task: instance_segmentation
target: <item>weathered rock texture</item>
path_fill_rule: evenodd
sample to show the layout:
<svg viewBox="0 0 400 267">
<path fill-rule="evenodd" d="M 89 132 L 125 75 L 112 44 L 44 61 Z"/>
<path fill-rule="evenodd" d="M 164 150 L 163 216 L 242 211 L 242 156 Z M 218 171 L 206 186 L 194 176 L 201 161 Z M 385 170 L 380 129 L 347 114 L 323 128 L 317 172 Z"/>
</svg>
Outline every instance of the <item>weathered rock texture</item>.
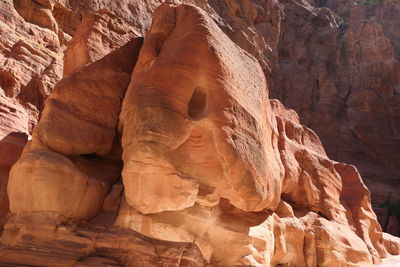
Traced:
<svg viewBox="0 0 400 267">
<path fill-rule="evenodd" d="M 6 228 L 1 240 L 0 249 L 0 266 L 49 266 L 53 267 L 64 266 L 79 266 L 83 267 L 92 266 L 106 266 L 111 267 L 126 266 L 202 266 L 204 262 L 198 249 L 193 243 L 183 243 L 154 240 L 128 229 L 109 229 L 99 226 L 79 226 L 72 224 L 66 224 L 66 218 L 49 213 L 41 213 L 35 215 L 12 217 L 9 222 L 15 228 Z M 8 239 L 13 241 L 12 248 L 8 243 Z"/>
<path fill-rule="evenodd" d="M 162 0 L 136 1 L 59 1 L 4 0 L 0 4 L 0 231 L 7 221 L 1 240 L 0 265 L 93 266 L 199 266 L 203 265 L 320 266 L 366 266 L 390 254 L 400 254 L 400 240 L 383 233 L 372 210 L 370 194 L 355 166 L 333 161 L 328 157 L 356 165 L 372 192 L 372 198 L 384 229 L 399 236 L 399 220 L 378 205 L 386 200 L 396 201 L 399 197 L 399 59 L 398 19 L 400 7 L 396 1 L 382 0 L 379 4 L 367 5 L 356 1 L 198 0 L 174 1 L 196 5 L 205 11 L 184 5 L 176 7 L 165 4 L 156 11 L 151 30 L 150 24 L 153 11 Z M 297 112 L 287 109 L 277 100 L 268 100 L 268 87 L 272 95 Z M 143 48 L 141 37 L 148 31 Z M 311 130 L 300 123 L 315 130 L 322 140 Z M 18 160 L 13 168 L 8 182 L 10 168 Z"/>
<path fill-rule="evenodd" d="M 94 216 L 101 208 L 102 200 L 112 184 L 119 178 L 120 172 L 118 161 L 118 142 L 116 131 L 117 122 L 123 96 L 130 80 L 130 74 L 133 68 L 142 39 L 134 39 L 125 45 L 101 59 L 66 77 L 57 84 L 47 102 L 40 121 L 33 134 L 33 139 L 26 148 L 20 160 L 13 167 L 8 185 L 11 212 L 18 212 L 50 210 L 77 219 L 84 219 Z"/>
<path fill-rule="evenodd" d="M 333 1 L 327 0 L 310 3 L 289 0 L 284 6 L 285 15 L 282 21 L 280 38 L 277 51 L 279 62 L 273 66 L 272 87 L 272 96 L 281 99 L 284 104 L 298 112 L 302 123 L 315 130 L 320 137 L 329 156 L 335 159 L 356 165 L 365 179 L 365 183 L 372 192 L 373 203 L 382 204 L 391 194 L 391 201 L 395 202 L 399 199 L 400 185 L 400 160 L 399 156 L 400 146 L 399 94 L 400 74 L 399 52 L 400 44 L 398 36 L 400 7 L 397 1 L 375 1 L 379 4 L 362 4 L 362 1 Z"/>
<path fill-rule="evenodd" d="M 57 35 L 35 25 L 28 26 L 13 8 L 12 1 L 1 1 L 0 6 L 0 33 L 2 37 L 0 43 L 0 168 L 0 229 L 8 212 L 8 200 L 6 192 L 9 170 L 18 158 L 34 126 L 37 122 L 40 110 L 43 106 L 44 99 L 59 78 L 62 66 L 62 55 L 56 51 L 59 46 Z"/>
<path fill-rule="evenodd" d="M 252 57 L 236 47 L 211 20 L 187 7 L 169 8 L 165 5 L 156 14 L 132 76 L 132 81 L 126 93 L 120 117 L 120 127 L 122 138 L 124 168 L 122 176 L 128 203 L 143 214 L 172 210 L 179 210 L 194 205 L 199 194 L 206 205 L 214 206 L 221 196 L 236 206 L 246 211 L 257 211 L 267 208 L 273 209 L 278 205 L 283 177 L 277 147 L 277 133 L 273 131 L 275 122 L 269 106 L 265 79 L 262 70 Z M 207 23 L 207 27 L 202 26 L 203 19 Z"/>
<path fill-rule="evenodd" d="M 95 13 L 88 16 L 77 30 L 83 14 L 97 10 L 99 7 L 90 6 L 83 8 L 76 8 L 77 3 L 73 3 L 54 1 L 31 1 L 7 0 L 0 3 L 0 32 L 2 37 L 0 43 L 0 116 L 1 120 L 0 131 L 0 229 L 9 210 L 6 191 L 9 172 L 11 167 L 19 157 L 26 142 L 31 139 L 32 129 L 37 123 L 44 105 L 45 100 L 58 80 L 62 77 L 63 67 L 63 56 L 65 48 L 71 39 L 70 35 L 76 32 L 76 36 L 69 47 L 64 59 L 65 65 L 64 72 L 70 73 L 74 70 L 99 59 L 128 42 L 130 38 L 136 37 L 134 25 L 145 29 L 146 20 L 131 26 L 113 14 L 104 10 Z M 79 96 L 91 98 L 90 94 L 86 93 Z M 67 97 L 66 87 L 61 98 Z M 76 110 L 75 118 L 82 115 Z M 104 75 L 112 75 L 102 69 Z M 113 38 L 105 42 L 109 35 Z M 137 8 L 133 8 L 131 12 L 136 12 Z M 77 103 L 75 108 L 83 103 Z M 70 59 L 69 54 L 75 55 Z M 119 71 L 114 68 L 111 72 Z M 117 69 L 121 67 L 116 64 Z M 129 70 L 127 76 L 131 75 Z M 91 88 L 97 85 L 93 84 Z"/>
<path fill-rule="evenodd" d="M 257 58 L 265 73 L 274 97 L 279 99 L 299 113 L 302 123 L 314 129 L 321 138 L 329 156 L 340 161 L 350 162 L 358 167 L 372 193 L 373 202 L 382 222 L 389 221 L 379 205 L 391 195 L 391 201 L 397 201 L 399 192 L 398 127 L 398 63 L 399 39 L 397 33 L 398 26 L 399 4 L 395 1 L 383 0 L 374 5 L 364 4 L 360 1 L 304 1 L 296 0 L 281 2 L 275 0 L 265 1 L 246 1 L 184 0 L 205 10 L 234 42 Z M 137 1 L 56 1 L 6 0 L 1 3 L 2 36 L 1 53 L 3 65 L 0 70 L 2 88 L 8 97 L 16 98 L 29 115 L 24 123 L 30 131 L 37 121 L 45 99 L 54 85 L 61 77 L 63 52 L 84 17 L 80 31 L 65 55 L 64 74 L 68 74 L 74 69 L 94 60 L 111 51 L 132 36 L 141 36 L 147 31 L 154 8 L 163 1 L 159 0 Z M 107 9 L 115 14 L 102 10 L 108 15 L 98 19 L 100 14 L 86 15 L 101 9 Z M 2 181 L 7 181 L 7 175 L 2 175 Z"/>
<path fill-rule="evenodd" d="M 0 240 L 1 246 L 0 263 L 55 266 L 139 266 L 197 266 L 210 265 L 283 266 L 365 266 L 380 262 L 380 258 L 400 253 L 400 239 L 383 233 L 371 206 L 370 194 L 355 166 L 329 160 L 317 134 L 301 124 L 296 112 L 285 108 L 279 101 L 268 99 L 269 71 L 265 64 L 233 42 L 203 9 L 190 5 L 163 4 L 155 11 L 152 24 L 143 43 L 139 33 L 110 13 L 103 10 L 85 18 L 71 41 L 64 60 L 64 78 L 57 83 L 47 100 L 41 118 L 20 158 L 12 168 L 7 188 L 11 211 Z M 40 22 L 41 18 L 20 10 L 27 18 Z M 50 17 L 51 13 L 42 8 L 39 14 Z M 110 36 L 116 36 L 99 44 L 95 41 Z M 59 26 L 45 23 L 53 30 Z M 122 174 L 122 184 L 118 181 Z"/>
<path fill-rule="evenodd" d="M 69 44 L 64 56 L 64 77 L 89 63 L 96 61 L 116 49 L 128 42 L 132 37 L 138 37 L 133 27 L 129 26 L 124 20 L 105 10 L 101 10 L 97 12 L 86 16 L 82 21 L 75 33 L 74 37 Z"/>
</svg>

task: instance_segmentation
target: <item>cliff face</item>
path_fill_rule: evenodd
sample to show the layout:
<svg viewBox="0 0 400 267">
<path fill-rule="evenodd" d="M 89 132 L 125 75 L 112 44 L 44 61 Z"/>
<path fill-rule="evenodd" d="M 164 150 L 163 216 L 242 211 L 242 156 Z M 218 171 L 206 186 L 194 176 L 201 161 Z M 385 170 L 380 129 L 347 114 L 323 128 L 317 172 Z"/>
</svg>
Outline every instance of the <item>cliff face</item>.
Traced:
<svg viewBox="0 0 400 267">
<path fill-rule="evenodd" d="M 363 176 L 365 182 L 372 193 L 372 201 L 377 204 L 383 203 L 391 194 L 391 201 L 396 202 L 399 198 L 399 172 L 400 160 L 398 152 L 400 148 L 399 135 L 399 73 L 400 69 L 399 58 L 399 40 L 397 32 L 400 26 L 396 18 L 400 15 L 399 4 L 395 1 L 374 1 L 381 4 L 355 4 L 349 1 L 319 1 L 318 5 L 311 6 L 305 3 L 301 4 L 293 2 L 285 6 L 285 17 L 283 21 L 278 49 L 279 62 L 274 69 L 272 91 L 271 96 L 282 100 L 284 104 L 298 112 L 302 122 L 316 131 L 320 137 L 329 156 L 337 160 L 351 163 L 357 166 Z"/>
<path fill-rule="evenodd" d="M 399 142 L 396 128 L 400 113 L 397 108 L 399 76 L 396 25 L 387 22 L 397 14 L 398 4 L 387 1 L 378 5 L 358 5 L 335 1 L 184 1 L 197 6 L 164 4 L 153 13 L 160 1 L 79 2 L 73 1 L 3 1 L 1 5 L 2 27 L 0 83 L 1 89 L 0 194 L 0 225 L 5 224 L 1 239 L 0 263 L 56 266 L 149 265 L 164 264 L 170 266 L 230 265 L 365 266 L 389 254 L 400 254 L 400 240 L 383 233 L 371 206 L 371 195 L 354 166 L 330 160 L 328 156 L 355 164 L 363 173 L 377 203 L 383 202 L 391 193 L 392 201 L 398 197 L 397 154 Z M 383 227 L 389 223 L 392 234 L 398 234 L 397 218 L 380 210 Z M 268 93 L 299 113 L 286 108 L 277 100 L 268 100 Z M 314 132 L 301 123 L 313 128 L 322 138 L 322 143 Z"/>
</svg>

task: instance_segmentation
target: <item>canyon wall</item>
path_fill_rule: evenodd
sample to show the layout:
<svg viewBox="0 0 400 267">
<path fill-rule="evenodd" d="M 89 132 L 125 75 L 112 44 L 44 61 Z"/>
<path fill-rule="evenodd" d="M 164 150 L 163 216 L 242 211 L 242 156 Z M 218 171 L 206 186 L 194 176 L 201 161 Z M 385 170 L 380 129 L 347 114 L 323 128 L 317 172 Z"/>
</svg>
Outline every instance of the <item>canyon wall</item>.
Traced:
<svg viewBox="0 0 400 267">
<path fill-rule="evenodd" d="M 398 199 L 399 110 L 398 105 L 399 67 L 395 18 L 399 7 L 395 2 L 385 1 L 376 5 L 338 1 L 193 1 L 184 2 L 201 7 L 164 5 L 153 11 L 162 1 L 83 1 L 2 1 L 1 8 L 2 27 L 0 83 L 1 88 L 0 195 L 0 225 L 4 225 L 1 244 L 0 264 L 37 264 L 48 258 L 48 267 L 66 264 L 81 266 L 160 264 L 175 266 L 228 265 L 256 265 L 330 266 L 341 264 L 348 266 L 366 266 L 400 250 L 399 240 L 383 233 L 371 205 L 370 189 L 381 224 L 393 234 L 400 235 L 398 219 L 379 206 L 390 197 L 392 202 Z M 296 111 L 286 108 L 277 100 L 268 100 L 268 94 Z M 28 256 L 21 259 L 19 252 L 29 250 Z M 118 243 L 127 245 L 125 250 Z"/>
<path fill-rule="evenodd" d="M 399 198 L 400 145 L 399 126 L 399 96 L 400 72 L 398 30 L 400 26 L 396 18 L 400 15 L 400 4 L 395 1 L 371 1 L 379 4 L 369 4 L 365 1 L 361 1 L 357 4 L 350 1 L 328 1 L 318 1 L 319 9 L 305 3 L 301 4 L 293 2 L 285 6 L 285 19 L 283 20 L 278 48 L 279 62 L 273 69 L 271 97 L 278 98 L 286 105 L 299 113 L 302 123 L 313 129 L 320 136 L 328 155 L 336 160 L 350 163 L 356 165 L 372 193 L 372 200 L 381 215 L 382 223 L 385 227 L 388 219 L 383 210 L 379 206 L 390 198 L 390 202 L 397 202 Z"/>
</svg>

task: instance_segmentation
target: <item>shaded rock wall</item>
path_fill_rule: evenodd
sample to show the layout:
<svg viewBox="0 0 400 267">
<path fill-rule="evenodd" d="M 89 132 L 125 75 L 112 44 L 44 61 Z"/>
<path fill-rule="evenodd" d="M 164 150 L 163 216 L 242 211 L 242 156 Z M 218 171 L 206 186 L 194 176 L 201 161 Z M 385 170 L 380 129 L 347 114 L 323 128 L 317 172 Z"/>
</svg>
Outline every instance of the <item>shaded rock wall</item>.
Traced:
<svg viewBox="0 0 400 267">
<path fill-rule="evenodd" d="M 271 96 L 282 100 L 284 104 L 298 112 L 302 122 L 316 131 L 321 138 L 329 156 L 337 160 L 355 164 L 359 169 L 372 193 L 372 201 L 378 204 L 383 202 L 391 195 L 391 201 L 397 201 L 399 192 L 399 150 L 399 112 L 398 108 L 399 94 L 399 44 L 397 34 L 398 26 L 399 5 L 390 1 L 377 1 L 381 4 L 368 5 L 353 1 L 315 1 L 316 3 L 299 3 L 291 0 L 285 7 L 285 17 L 282 21 L 280 40 L 278 45 L 279 63 L 274 67 L 272 92 Z"/>
</svg>

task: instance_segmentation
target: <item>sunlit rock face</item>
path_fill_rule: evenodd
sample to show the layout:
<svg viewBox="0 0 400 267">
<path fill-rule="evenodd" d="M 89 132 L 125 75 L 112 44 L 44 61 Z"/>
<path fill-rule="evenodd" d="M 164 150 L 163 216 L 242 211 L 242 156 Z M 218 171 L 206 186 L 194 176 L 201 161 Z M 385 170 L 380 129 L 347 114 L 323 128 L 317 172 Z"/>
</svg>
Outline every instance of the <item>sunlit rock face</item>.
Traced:
<svg viewBox="0 0 400 267">
<path fill-rule="evenodd" d="M 314 130 L 321 139 L 328 156 L 337 161 L 345 162 L 356 165 L 372 195 L 373 207 L 384 230 L 399 235 L 400 221 L 380 205 L 387 200 L 397 202 L 399 198 L 399 128 L 399 98 L 400 42 L 398 36 L 400 5 L 394 0 L 367 1 L 327 0 L 304 1 L 252 0 L 170 0 L 168 2 L 192 4 L 204 10 L 233 42 L 254 56 L 260 64 L 270 90 L 270 97 L 278 99 L 298 113 L 302 123 Z M 2 130 L 1 137 L 5 139 L 3 151 L 8 151 L 12 146 L 14 158 L 0 163 L 1 197 L 0 209 L 4 215 L 9 211 L 6 193 L 6 186 L 11 165 L 20 155 L 22 147 L 31 136 L 33 127 L 37 124 L 46 99 L 55 85 L 61 78 L 117 49 L 131 38 L 145 35 L 149 28 L 154 10 L 164 0 L 151 0 L 141 1 L 131 0 L 115 1 L 107 0 L 87 1 L 65 0 L 3 0 L 0 4 L 0 30 L 3 37 L 0 41 L 0 87 L 2 91 L 1 105 L 15 105 L 23 114 L 15 114 L 7 108 L 3 111 L 5 124 L 18 124 L 18 129 L 9 128 Z"/>
<path fill-rule="evenodd" d="M 130 75 L 141 43 L 141 39 L 134 39 L 125 45 L 94 63 L 74 73 L 60 81 L 47 101 L 42 117 L 33 134 L 33 139 L 25 148 L 23 155 L 11 170 L 8 186 L 8 193 L 10 201 L 10 208 L 13 213 L 40 211 L 53 211 L 74 219 L 86 219 L 95 216 L 101 207 L 105 195 L 109 190 L 111 185 L 120 177 L 120 162 L 118 154 L 118 145 L 116 128 L 123 96 L 130 80 Z"/>
<path fill-rule="evenodd" d="M 9 211 L 7 192 L 8 175 L 12 165 L 17 161 L 28 138 L 39 118 L 39 114 L 43 107 L 44 101 L 57 81 L 62 77 L 62 55 L 57 34 L 33 24 L 28 26 L 23 18 L 19 16 L 11 0 L 5 0 L 0 3 L 0 54 L 0 231 Z"/>
<path fill-rule="evenodd" d="M 276 113 L 284 113 L 275 117 L 267 97 L 267 90 L 260 67 L 254 58 L 229 41 L 210 19 L 199 9 L 188 6 L 175 7 L 164 5 L 155 12 L 152 26 L 146 38 L 125 97 L 120 118 L 122 137 L 124 168 L 122 175 L 125 188 L 126 203 L 117 221 L 118 225 L 131 227 L 155 238 L 177 241 L 195 241 L 208 261 L 220 264 L 279 264 L 287 261 L 302 266 L 308 261 L 314 261 L 326 266 L 348 262 L 355 264 L 364 264 L 385 255 L 380 229 L 369 203 L 369 194 L 353 167 L 337 164 L 328 159 L 317 136 L 313 132 L 287 117 L 285 108 L 276 101 L 272 103 Z M 330 239 L 304 243 L 301 250 L 288 252 L 291 256 L 276 250 L 261 236 L 268 233 L 274 236 L 275 227 L 285 227 L 279 216 L 267 210 L 277 210 L 278 205 L 282 208 L 288 206 L 292 211 L 291 223 L 297 224 L 295 237 L 285 237 L 285 232 L 276 234 L 277 239 L 291 238 L 301 243 L 308 231 L 317 232 L 317 236 L 332 235 L 334 240 L 352 243 L 353 247 L 343 249 L 342 253 L 348 250 L 357 252 L 354 257 L 344 261 L 334 255 L 298 255 L 305 250 L 324 250 L 324 246 L 332 246 Z M 343 187 L 344 183 L 351 185 L 360 196 L 354 202 Z M 359 213 L 365 213 L 365 220 L 371 230 L 365 235 L 365 227 L 359 224 Z M 296 215 L 287 201 L 304 211 L 303 216 Z M 233 222 L 219 223 L 227 215 L 239 218 Z M 300 219 L 306 216 L 314 217 L 314 223 L 304 224 Z M 228 229 L 235 225 L 242 225 L 237 230 Z M 239 222 L 241 217 L 246 217 L 248 221 Z M 251 217 L 245 212 L 256 212 Z M 248 234 L 253 227 L 255 235 Z M 253 243 L 261 244 L 250 249 Z M 360 209 L 365 205 L 366 213 Z M 256 257 L 254 251 L 263 256 Z"/>
<path fill-rule="evenodd" d="M 283 173 L 277 148 L 277 134 L 274 120 L 269 105 L 266 84 L 261 68 L 254 58 L 231 42 L 207 15 L 197 9 L 181 6 L 174 8 L 163 5 L 155 13 L 151 30 L 148 32 L 123 103 L 120 119 L 120 129 L 122 133 L 124 168 L 122 176 L 126 192 L 127 202 L 143 214 L 172 210 L 178 210 L 192 206 L 197 201 L 209 206 L 215 205 L 221 197 L 226 198 L 237 207 L 246 211 L 259 211 L 265 208 L 275 209 L 279 202 Z"/>
<path fill-rule="evenodd" d="M 114 13 L 104 9 L 102 9 L 86 16 L 85 16 L 77 28 L 73 38 L 66 49 L 64 56 L 64 64 L 63 73 L 65 77 L 87 64 L 98 60 L 126 43 L 131 39 L 138 36 L 134 28 L 128 24 L 121 18 L 117 17 Z"/>
<path fill-rule="evenodd" d="M 78 27 L 64 59 L 64 78 L 57 83 L 46 101 L 40 120 L 20 158 L 12 168 L 7 188 L 11 211 L 0 238 L 0 264 L 10 265 L 17 264 L 55 266 L 212 266 L 368 266 L 391 254 L 400 254 L 400 239 L 383 233 L 371 206 L 370 194 L 355 166 L 329 160 L 317 135 L 310 129 L 302 125 L 296 112 L 286 108 L 277 100 L 268 99 L 269 73 L 258 58 L 232 42 L 204 10 L 194 6 L 165 3 L 155 10 L 152 24 L 143 41 L 128 24 L 119 23 L 116 16 L 104 10 L 88 16 Z M 230 11 L 244 9 L 244 5 L 229 6 Z M 18 115 L 25 110 L 14 108 Z"/>
</svg>

